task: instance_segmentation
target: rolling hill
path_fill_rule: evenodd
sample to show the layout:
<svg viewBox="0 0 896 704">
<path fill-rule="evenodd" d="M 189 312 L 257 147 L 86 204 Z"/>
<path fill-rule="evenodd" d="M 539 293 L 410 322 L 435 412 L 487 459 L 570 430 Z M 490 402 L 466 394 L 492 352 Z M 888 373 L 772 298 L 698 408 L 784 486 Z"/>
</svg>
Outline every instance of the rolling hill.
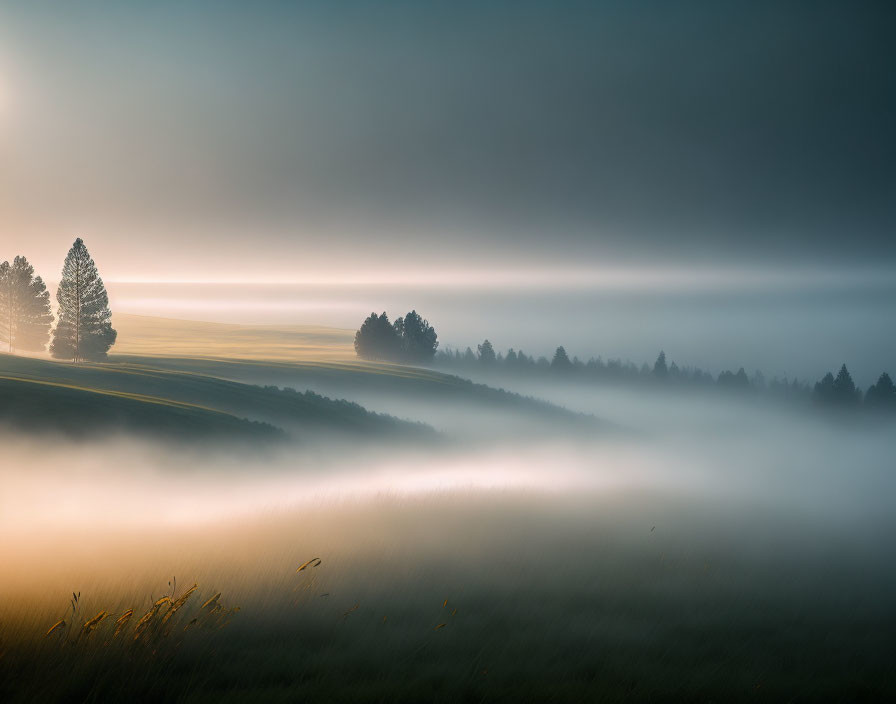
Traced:
<svg viewBox="0 0 896 704">
<path fill-rule="evenodd" d="M 191 372 L 159 369 L 140 364 L 73 364 L 0 354 L 0 417 L 20 427 L 55 428 L 71 433 L 85 426 L 88 419 L 102 425 L 185 436 L 235 433 L 235 437 L 272 438 L 285 431 L 296 439 L 316 437 L 323 433 L 347 433 L 354 436 L 383 437 L 432 437 L 433 431 L 425 426 L 370 412 L 355 403 L 327 398 L 312 392 L 303 393 L 240 383 Z"/>
<path fill-rule="evenodd" d="M 237 417 L 230 414 L 194 405 L 146 396 L 82 388 L 55 382 L 5 377 L 0 377 L 0 423 L 25 431 L 57 431 L 71 438 L 88 438 L 118 430 L 123 430 L 184 440 L 213 438 L 229 441 L 277 441 L 285 438 L 284 433 L 274 426 Z"/>
</svg>

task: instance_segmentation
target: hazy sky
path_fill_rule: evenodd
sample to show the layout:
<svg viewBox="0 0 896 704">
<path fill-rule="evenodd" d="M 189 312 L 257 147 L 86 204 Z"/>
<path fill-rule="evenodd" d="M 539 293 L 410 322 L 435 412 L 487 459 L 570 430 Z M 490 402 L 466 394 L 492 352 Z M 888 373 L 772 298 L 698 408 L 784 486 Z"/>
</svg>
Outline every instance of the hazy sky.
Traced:
<svg viewBox="0 0 896 704">
<path fill-rule="evenodd" d="M 0 2 L 0 260 L 23 252 L 52 280 L 74 236 L 83 236 L 107 278 L 297 279 L 371 270 L 411 273 L 450 269 L 601 267 L 618 263 L 786 266 L 893 265 L 896 254 L 896 3 L 469 2 Z"/>
</svg>

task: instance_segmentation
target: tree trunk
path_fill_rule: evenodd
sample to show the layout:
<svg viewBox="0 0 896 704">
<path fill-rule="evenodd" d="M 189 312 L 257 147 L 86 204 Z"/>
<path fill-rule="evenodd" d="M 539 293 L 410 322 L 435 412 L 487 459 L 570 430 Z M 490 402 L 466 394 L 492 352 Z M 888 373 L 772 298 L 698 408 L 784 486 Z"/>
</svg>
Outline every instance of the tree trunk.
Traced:
<svg viewBox="0 0 896 704">
<path fill-rule="evenodd" d="M 76 269 L 76 284 L 75 288 L 76 306 L 75 335 L 75 346 L 73 359 L 73 363 L 76 363 L 80 361 L 80 318 L 81 296 L 80 271 L 80 262 L 78 262 Z"/>
</svg>

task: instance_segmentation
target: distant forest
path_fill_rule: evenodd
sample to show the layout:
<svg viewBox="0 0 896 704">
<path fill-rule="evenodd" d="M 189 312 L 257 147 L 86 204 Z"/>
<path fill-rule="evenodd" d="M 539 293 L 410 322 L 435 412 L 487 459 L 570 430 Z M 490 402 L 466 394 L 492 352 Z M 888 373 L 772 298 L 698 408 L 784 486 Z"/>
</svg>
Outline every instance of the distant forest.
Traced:
<svg viewBox="0 0 896 704">
<path fill-rule="evenodd" d="M 896 387 L 886 371 L 864 393 L 855 384 L 844 363 L 836 374 L 828 373 L 813 385 L 799 380 L 775 377 L 769 380 L 759 370 L 748 376 L 743 366 L 736 371 L 725 370 L 717 376 L 698 368 L 667 361 L 666 353 L 662 350 L 652 366 L 646 363 L 639 365 L 618 359 L 603 360 L 600 356 L 583 361 L 577 357 L 570 358 L 563 346 L 557 347 L 551 359 L 544 356 L 536 357 L 511 348 L 505 353 L 497 352 L 488 338 L 479 344 L 475 353 L 472 348 L 439 350 L 436 331 L 414 311 L 390 324 L 387 313 L 370 315 L 356 334 L 355 347 L 357 355 L 364 359 L 426 365 L 450 369 L 460 373 L 487 370 L 512 375 L 594 382 L 618 382 L 667 387 L 716 388 L 755 393 L 760 392 L 785 398 L 810 400 L 820 406 L 835 408 L 865 408 L 896 412 Z"/>
</svg>

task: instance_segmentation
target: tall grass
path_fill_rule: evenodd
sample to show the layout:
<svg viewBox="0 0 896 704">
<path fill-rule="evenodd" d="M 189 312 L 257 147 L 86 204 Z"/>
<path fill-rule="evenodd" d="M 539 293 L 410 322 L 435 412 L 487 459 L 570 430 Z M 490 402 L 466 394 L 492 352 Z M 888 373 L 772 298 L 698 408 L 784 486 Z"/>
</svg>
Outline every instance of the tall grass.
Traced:
<svg viewBox="0 0 896 704">
<path fill-rule="evenodd" d="M 4 701 L 322 701 L 612 701 L 637 700 L 746 701 L 882 700 L 896 693 L 889 636 L 894 626 L 894 569 L 884 560 L 886 545 L 820 525 L 788 522 L 773 514 L 722 507 L 707 512 L 683 501 L 614 494 L 612 499 L 457 495 L 407 501 L 346 502 L 187 531 L 136 536 L 122 545 L 100 545 L 108 563 L 92 577 L 77 554 L 47 586 L 11 595 L 0 607 L 0 698 Z M 151 586 L 161 565 L 174 565 L 198 584 L 179 591 L 174 580 L 161 590 Z M 75 579 L 82 593 L 60 613 L 54 584 Z M 239 613 L 223 602 L 222 590 L 244 607 Z"/>
</svg>

